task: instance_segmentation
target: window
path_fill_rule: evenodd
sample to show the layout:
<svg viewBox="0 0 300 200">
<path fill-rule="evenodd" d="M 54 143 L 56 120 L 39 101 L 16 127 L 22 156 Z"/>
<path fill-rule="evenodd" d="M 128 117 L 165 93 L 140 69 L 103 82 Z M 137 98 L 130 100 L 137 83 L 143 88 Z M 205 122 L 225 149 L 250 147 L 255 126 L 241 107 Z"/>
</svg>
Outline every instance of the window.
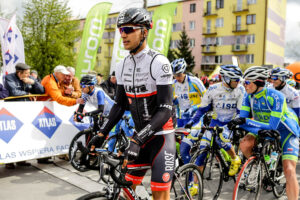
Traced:
<svg viewBox="0 0 300 200">
<path fill-rule="evenodd" d="M 177 6 L 174 11 L 174 16 L 178 15 L 177 14 Z"/>
<path fill-rule="evenodd" d="M 254 62 L 254 54 L 249 54 L 247 55 L 246 56 L 246 63 L 251 64 L 255 63 Z"/>
<path fill-rule="evenodd" d="M 176 30 L 176 24 L 173 24 L 172 27 L 172 32 L 175 32 Z"/>
<path fill-rule="evenodd" d="M 253 34 L 249 35 L 247 35 L 246 38 L 246 44 L 254 44 L 255 42 L 255 35 Z"/>
<path fill-rule="evenodd" d="M 155 11 L 149 11 L 150 15 L 153 16 L 154 12 Z"/>
<path fill-rule="evenodd" d="M 195 28 L 195 21 L 191 21 L 190 20 L 189 25 L 190 30 L 194 30 Z"/>
<path fill-rule="evenodd" d="M 207 9 L 206 14 L 209 15 L 211 14 L 211 1 L 208 1 L 207 4 Z"/>
<path fill-rule="evenodd" d="M 191 48 L 195 47 L 195 39 L 190 39 L 189 42 L 189 44 Z"/>
<path fill-rule="evenodd" d="M 205 56 L 204 59 L 204 63 L 210 63 L 210 59 L 209 56 Z"/>
<path fill-rule="evenodd" d="M 101 47 L 100 45 L 97 51 L 97 53 L 101 53 Z"/>
<path fill-rule="evenodd" d="M 195 13 L 196 11 L 196 4 L 194 3 L 192 4 L 190 4 L 190 13 Z"/>
<path fill-rule="evenodd" d="M 237 6 L 236 10 L 239 11 L 241 11 L 243 6 L 243 0 L 237 0 Z"/>
<path fill-rule="evenodd" d="M 217 18 L 216 21 L 216 27 L 223 27 L 224 25 L 224 19 L 222 18 Z"/>
<path fill-rule="evenodd" d="M 224 8 L 224 0 L 216 0 L 216 7 L 217 9 Z"/>
<path fill-rule="evenodd" d="M 210 45 L 211 43 L 211 38 L 205 38 L 205 43 L 206 45 Z"/>
<path fill-rule="evenodd" d="M 215 56 L 215 63 L 220 64 L 222 63 L 222 56 L 220 54 L 219 56 Z"/>
<path fill-rule="evenodd" d="M 255 24 L 256 22 L 256 15 L 254 14 L 250 15 L 247 15 L 247 24 Z"/>
<path fill-rule="evenodd" d="M 170 48 L 173 49 L 177 48 L 177 41 L 175 40 L 171 40 L 170 43 Z"/>
<path fill-rule="evenodd" d="M 236 28 L 237 32 L 239 30 L 241 30 L 241 16 L 236 16 Z"/>
<path fill-rule="evenodd" d="M 207 20 L 207 33 L 211 33 L 211 20 Z"/>
<path fill-rule="evenodd" d="M 100 67 L 101 67 L 101 60 L 98 60 L 97 62 L 97 66 Z"/>
<path fill-rule="evenodd" d="M 247 0 L 247 3 L 250 4 L 256 4 L 256 0 Z"/>
<path fill-rule="evenodd" d="M 216 37 L 216 45 L 218 46 L 222 45 L 223 41 L 222 42 L 222 37 Z"/>
</svg>

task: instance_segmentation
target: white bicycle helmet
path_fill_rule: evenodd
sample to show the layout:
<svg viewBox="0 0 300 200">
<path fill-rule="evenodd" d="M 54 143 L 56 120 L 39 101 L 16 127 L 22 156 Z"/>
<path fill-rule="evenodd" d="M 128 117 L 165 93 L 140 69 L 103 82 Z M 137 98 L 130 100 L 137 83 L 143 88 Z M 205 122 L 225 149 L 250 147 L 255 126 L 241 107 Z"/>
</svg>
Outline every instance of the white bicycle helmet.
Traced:
<svg viewBox="0 0 300 200">
<path fill-rule="evenodd" d="M 292 77 L 293 75 L 293 74 L 290 70 L 283 68 L 282 68 L 279 67 L 275 68 L 272 70 L 270 75 L 273 76 L 278 76 L 279 79 L 283 81 L 284 81 Z"/>
<path fill-rule="evenodd" d="M 185 58 L 180 58 L 175 60 L 171 63 L 171 65 L 173 70 L 173 74 L 175 74 L 184 73 L 186 69 L 187 65 L 184 59 Z"/>
<path fill-rule="evenodd" d="M 268 77 L 269 76 L 268 72 L 268 68 L 267 67 L 259 66 L 253 66 L 249 68 L 244 72 L 244 74 L 243 78 L 245 79 L 254 80 L 261 80 L 265 81 Z"/>
</svg>

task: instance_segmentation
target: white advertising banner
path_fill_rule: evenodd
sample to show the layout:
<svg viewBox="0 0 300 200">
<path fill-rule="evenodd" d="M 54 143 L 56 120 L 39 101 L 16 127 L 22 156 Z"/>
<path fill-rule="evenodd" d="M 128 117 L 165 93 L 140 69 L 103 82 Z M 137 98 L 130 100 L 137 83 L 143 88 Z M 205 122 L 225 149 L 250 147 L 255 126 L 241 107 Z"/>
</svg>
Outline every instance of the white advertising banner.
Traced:
<svg viewBox="0 0 300 200">
<path fill-rule="evenodd" d="M 123 43 L 123 39 L 122 41 L 121 37 L 118 27 L 115 31 L 115 34 L 114 43 L 112 57 L 110 70 L 110 74 L 115 70 L 116 64 L 123 60 L 128 54 L 129 56 L 129 51 L 124 49 Z"/>
<path fill-rule="evenodd" d="M 7 163 L 57 155 L 68 153 L 69 145 L 72 139 L 79 131 L 89 127 L 89 123 L 77 123 L 73 121 L 73 115 L 78 106 L 67 107 L 54 102 L 0 102 L 0 163 Z"/>
</svg>

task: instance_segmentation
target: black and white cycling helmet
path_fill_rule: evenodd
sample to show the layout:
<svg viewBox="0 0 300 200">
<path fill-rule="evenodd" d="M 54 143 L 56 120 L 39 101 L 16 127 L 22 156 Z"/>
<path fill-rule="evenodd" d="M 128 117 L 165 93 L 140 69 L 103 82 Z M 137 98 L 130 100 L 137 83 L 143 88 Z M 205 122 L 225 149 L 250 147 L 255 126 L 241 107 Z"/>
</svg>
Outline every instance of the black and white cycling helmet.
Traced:
<svg viewBox="0 0 300 200">
<path fill-rule="evenodd" d="M 152 28 L 152 18 L 150 14 L 145 9 L 141 8 L 129 8 L 120 12 L 120 13 L 117 20 L 117 26 L 119 29 L 122 25 L 131 24 L 136 25 L 140 25 L 145 26 L 148 30 Z"/>
<path fill-rule="evenodd" d="M 93 86 L 97 84 L 97 80 L 96 76 L 88 74 L 89 75 L 85 75 L 81 78 L 80 83 L 81 86 Z"/>
<path fill-rule="evenodd" d="M 234 65 L 223 65 L 221 66 L 220 75 L 223 77 L 227 77 L 231 79 L 236 79 L 241 78 L 243 74 L 242 73 L 241 69 L 238 66 Z"/>
<path fill-rule="evenodd" d="M 268 77 L 269 76 L 268 69 L 267 67 L 259 66 L 253 66 L 249 68 L 244 72 L 244 74 L 243 78 L 245 79 L 252 80 L 260 80 L 265 81 Z"/>
<path fill-rule="evenodd" d="M 185 58 L 180 58 L 178 59 L 174 59 L 176 60 L 172 61 L 171 65 L 173 70 L 173 74 L 175 74 L 184 73 L 186 69 L 187 65 L 184 59 Z"/>
<path fill-rule="evenodd" d="M 278 67 L 276 68 L 275 68 L 272 70 L 270 75 L 273 76 L 277 76 L 280 80 L 284 81 L 292 77 L 293 75 L 293 74 L 290 70 L 283 68 Z"/>
</svg>

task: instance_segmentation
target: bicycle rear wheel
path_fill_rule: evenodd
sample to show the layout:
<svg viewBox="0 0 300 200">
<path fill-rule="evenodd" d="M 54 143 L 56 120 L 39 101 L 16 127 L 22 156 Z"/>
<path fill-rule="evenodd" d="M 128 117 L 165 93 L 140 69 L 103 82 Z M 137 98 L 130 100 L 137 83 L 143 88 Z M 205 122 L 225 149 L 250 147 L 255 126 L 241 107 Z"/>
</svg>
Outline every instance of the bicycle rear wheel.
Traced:
<svg viewBox="0 0 300 200">
<path fill-rule="evenodd" d="M 285 194 L 286 190 L 286 183 L 285 174 L 284 176 L 282 161 L 281 162 L 282 157 L 280 156 L 277 161 L 277 164 L 275 169 L 274 172 L 273 176 L 272 176 L 274 181 L 276 185 L 273 188 L 273 193 L 276 198 L 279 198 Z"/>
<path fill-rule="evenodd" d="M 255 199 L 255 200 L 259 199 L 261 188 L 263 173 L 261 161 L 259 159 L 258 161 L 256 157 L 250 157 L 243 166 L 237 178 L 233 193 L 233 195 L 232 199 L 235 200 L 245 200 L 251 199 L 249 200 Z"/>
<path fill-rule="evenodd" d="M 170 197 L 170 199 L 175 199 L 186 200 L 184 199 L 193 200 L 201 200 L 203 197 L 203 185 L 202 180 L 201 173 L 197 166 L 195 164 L 189 163 L 188 163 L 179 168 L 177 168 L 174 174 L 172 182 Z"/>
</svg>

